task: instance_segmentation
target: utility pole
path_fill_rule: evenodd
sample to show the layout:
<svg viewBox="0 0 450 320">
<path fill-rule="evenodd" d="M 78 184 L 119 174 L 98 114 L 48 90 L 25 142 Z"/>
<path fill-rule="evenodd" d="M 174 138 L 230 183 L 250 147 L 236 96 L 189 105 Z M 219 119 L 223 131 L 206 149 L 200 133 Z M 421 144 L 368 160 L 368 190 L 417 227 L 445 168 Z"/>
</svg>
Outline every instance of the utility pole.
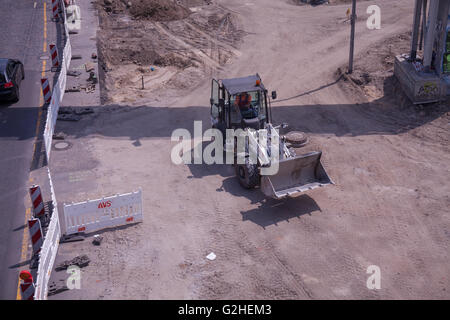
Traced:
<svg viewBox="0 0 450 320">
<path fill-rule="evenodd" d="M 351 28 L 350 45 L 349 64 L 348 72 L 350 75 L 353 71 L 353 67 L 354 47 L 355 30 L 356 18 L 357 20 L 356 11 L 356 0 L 353 0 L 352 5 L 351 24 Z"/>
</svg>

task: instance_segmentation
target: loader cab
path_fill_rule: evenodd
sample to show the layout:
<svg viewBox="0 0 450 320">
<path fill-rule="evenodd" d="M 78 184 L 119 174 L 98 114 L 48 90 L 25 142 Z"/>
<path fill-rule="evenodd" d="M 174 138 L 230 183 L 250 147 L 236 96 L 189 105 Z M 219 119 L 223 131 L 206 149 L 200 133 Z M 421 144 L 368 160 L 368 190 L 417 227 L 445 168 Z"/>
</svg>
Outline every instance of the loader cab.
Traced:
<svg viewBox="0 0 450 320">
<path fill-rule="evenodd" d="M 267 91 L 264 87 L 258 74 L 241 78 L 225 79 L 218 81 L 213 78 L 211 89 L 211 118 L 212 126 L 220 130 L 224 133 L 226 129 L 249 128 L 257 129 L 264 128 L 265 122 L 270 122 Z"/>
</svg>

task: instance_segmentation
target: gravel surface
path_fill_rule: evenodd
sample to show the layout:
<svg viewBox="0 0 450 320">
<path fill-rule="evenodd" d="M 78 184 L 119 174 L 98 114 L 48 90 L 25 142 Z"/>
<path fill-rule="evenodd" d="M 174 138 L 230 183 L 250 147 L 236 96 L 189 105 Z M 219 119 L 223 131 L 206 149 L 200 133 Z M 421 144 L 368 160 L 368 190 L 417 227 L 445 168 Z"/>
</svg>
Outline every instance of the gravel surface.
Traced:
<svg viewBox="0 0 450 320">
<path fill-rule="evenodd" d="M 93 246 L 90 241 L 61 244 L 57 261 L 63 261 L 88 252 L 91 262 L 82 272 L 82 289 L 63 292 L 50 298 L 131 299 L 448 299 L 450 284 L 448 276 L 450 263 L 449 174 L 449 103 L 419 107 L 414 107 L 404 101 L 392 78 L 391 64 L 380 61 L 391 45 L 392 56 L 408 47 L 408 39 L 403 36 L 411 26 L 413 3 L 409 0 L 378 0 L 383 19 L 381 30 L 371 31 L 366 28 L 366 6 L 359 4 L 356 43 L 356 69 L 370 73 L 360 85 L 339 76 L 337 70 L 344 67 L 348 58 L 349 23 L 345 20 L 348 5 L 324 6 L 295 6 L 287 1 L 260 0 L 252 1 L 213 1 L 238 17 L 246 34 L 230 63 L 207 74 L 199 73 L 198 82 L 188 83 L 186 87 L 159 87 L 161 100 L 98 107 L 94 114 L 85 114 L 79 122 L 58 122 L 56 132 L 63 132 L 74 146 L 69 150 L 52 153 L 52 170 L 59 201 L 64 202 L 85 200 L 143 188 L 144 208 L 144 223 L 101 233 L 104 238 L 101 246 Z M 240 186 L 230 165 L 175 165 L 170 162 L 170 153 L 175 143 L 169 140 L 174 129 L 185 128 L 192 131 L 194 120 L 202 121 L 204 130 L 209 128 L 210 78 L 241 76 L 260 73 L 266 87 L 279 93 L 272 112 L 276 123 L 288 122 L 291 130 L 305 132 L 310 140 L 306 148 L 322 149 L 324 165 L 336 185 L 315 190 L 298 197 L 282 201 L 265 199 L 259 190 L 244 190 Z M 370 290 L 366 287 L 367 267 L 378 265 L 381 271 L 381 290 Z M 211 251 L 217 256 L 213 262 L 205 258 Z M 124 89 L 123 94 L 135 95 L 134 90 Z M 381 71 L 375 76 L 373 67 Z"/>
</svg>

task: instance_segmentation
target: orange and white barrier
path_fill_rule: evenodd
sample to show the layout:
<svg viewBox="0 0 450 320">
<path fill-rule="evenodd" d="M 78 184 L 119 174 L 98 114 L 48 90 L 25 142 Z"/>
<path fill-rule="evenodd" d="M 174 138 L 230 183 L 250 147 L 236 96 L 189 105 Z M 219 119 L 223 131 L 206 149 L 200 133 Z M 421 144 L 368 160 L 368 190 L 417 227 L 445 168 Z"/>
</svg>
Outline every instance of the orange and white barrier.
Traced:
<svg viewBox="0 0 450 320">
<path fill-rule="evenodd" d="M 46 78 L 41 78 L 42 94 L 43 92 L 44 102 L 48 105 L 51 101 L 52 96 L 48 79 Z"/>
<path fill-rule="evenodd" d="M 52 0 L 52 7 L 53 17 L 55 20 L 59 18 L 59 13 L 58 15 L 59 7 L 59 0 Z"/>
<path fill-rule="evenodd" d="M 54 68 L 58 68 L 59 66 L 59 61 L 57 48 L 55 44 L 49 44 L 49 46 L 52 62 L 52 67 Z"/>
<path fill-rule="evenodd" d="M 61 17 L 64 24 L 65 41 L 64 48 L 59 53 L 61 57 L 60 61 L 57 50 L 55 45 L 53 53 L 50 49 L 52 56 L 52 63 L 57 61 L 58 67 L 52 67 L 52 71 L 55 71 L 60 68 L 58 79 L 52 88 L 51 97 L 46 100 L 49 105 L 47 115 L 46 124 L 43 136 L 47 159 L 49 161 L 54 128 L 55 126 L 59 108 L 64 95 L 66 84 L 67 71 L 69 68 L 72 54 L 69 31 L 67 20 L 65 5 L 64 1 L 60 1 L 59 6 L 61 9 Z M 56 53 L 56 59 L 53 58 Z"/>
<path fill-rule="evenodd" d="M 45 210 L 44 203 L 40 187 L 38 185 L 34 185 L 29 188 L 29 190 L 31 199 L 33 207 L 33 214 L 35 218 L 39 218 L 44 216 L 45 214 Z"/>
<path fill-rule="evenodd" d="M 82 232 L 88 233 L 102 229 L 133 223 L 142 222 L 143 218 L 142 190 L 139 191 L 83 202 L 64 205 L 65 231 L 67 235 Z"/>
<path fill-rule="evenodd" d="M 28 224 L 30 236 L 32 244 L 33 255 L 35 255 L 40 252 L 42 246 L 44 241 L 43 236 L 41 225 L 41 223 L 39 219 L 33 218 L 35 219 L 32 219 L 28 220 Z"/>
<path fill-rule="evenodd" d="M 50 190 L 53 210 L 43 243 L 39 253 L 39 261 L 36 278 L 36 292 L 34 298 L 36 300 L 46 300 L 48 293 L 48 285 L 58 249 L 61 235 L 61 231 L 60 227 L 58 209 L 55 192 L 49 169 L 47 167 L 50 186 Z"/>
<path fill-rule="evenodd" d="M 33 278 L 31 274 L 28 270 L 22 270 L 19 275 L 19 278 L 22 280 L 20 284 L 21 296 L 22 300 L 34 300 L 35 288 L 35 286 L 33 282 Z"/>
</svg>

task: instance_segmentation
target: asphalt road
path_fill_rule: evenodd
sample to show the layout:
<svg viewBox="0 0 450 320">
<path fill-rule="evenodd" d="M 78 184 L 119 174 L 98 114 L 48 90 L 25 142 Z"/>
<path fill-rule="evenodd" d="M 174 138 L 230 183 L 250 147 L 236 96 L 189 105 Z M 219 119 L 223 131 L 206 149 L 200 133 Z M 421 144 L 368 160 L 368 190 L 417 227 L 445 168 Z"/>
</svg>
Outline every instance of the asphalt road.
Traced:
<svg viewBox="0 0 450 320">
<path fill-rule="evenodd" d="M 30 167 L 31 165 L 40 105 L 40 80 L 42 69 L 42 62 L 40 58 L 43 54 L 44 42 L 44 0 L 33 1 L 25 0 L 1 0 L 0 6 L 0 57 L 9 58 L 19 58 L 24 64 L 25 78 L 20 87 L 21 96 L 19 102 L 13 104 L 5 103 L 0 103 L 0 250 L 0 299 L 16 299 L 19 271 L 29 267 L 20 265 L 24 230 L 25 215 L 30 203 L 28 192 Z M 50 12 L 47 4 L 47 20 Z"/>
</svg>

